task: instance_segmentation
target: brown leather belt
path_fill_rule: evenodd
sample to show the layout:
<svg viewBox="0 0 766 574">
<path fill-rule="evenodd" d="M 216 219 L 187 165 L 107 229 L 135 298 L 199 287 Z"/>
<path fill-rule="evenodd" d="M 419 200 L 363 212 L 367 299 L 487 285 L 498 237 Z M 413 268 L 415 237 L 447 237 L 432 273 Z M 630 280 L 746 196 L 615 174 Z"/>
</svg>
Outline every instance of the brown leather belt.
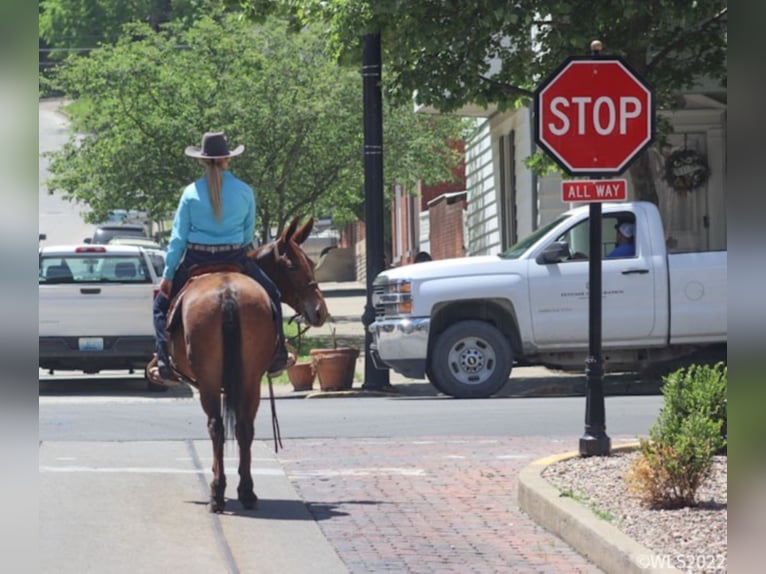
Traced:
<svg viewBox="0 0 766 574">
<path fill-rule="evenodd" d="M 200 244 L 188 243 L 186 247 L 187 249 L 195 251 L 201 251 L 211 253 L 215 253 L 239 250 L 244 247 L 240 244 L 234 244 L 214 245 Z"/>
</svg>

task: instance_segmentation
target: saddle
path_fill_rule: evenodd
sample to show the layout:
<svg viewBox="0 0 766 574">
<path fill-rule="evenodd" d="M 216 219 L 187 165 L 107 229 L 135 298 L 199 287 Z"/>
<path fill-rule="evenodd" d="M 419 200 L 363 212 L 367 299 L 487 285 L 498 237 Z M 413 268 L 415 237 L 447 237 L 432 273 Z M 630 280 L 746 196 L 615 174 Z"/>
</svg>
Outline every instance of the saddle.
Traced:
<svg viewBox="0 0 766 574">
<path fill-rule="evenodd" d="M 200 277 L 214 273 L 227 272 L 245 273 L 243 267 L 238 263 L 214 263 L 216 264 L 199 265 L 195 265 L 190 268 L 189 276 L 184 285 L 170 302 L 166 320 L 166 326 L 168 334 L 171 334 L 180 322 L 183 297 L 191 284 Z"/>
</svg>

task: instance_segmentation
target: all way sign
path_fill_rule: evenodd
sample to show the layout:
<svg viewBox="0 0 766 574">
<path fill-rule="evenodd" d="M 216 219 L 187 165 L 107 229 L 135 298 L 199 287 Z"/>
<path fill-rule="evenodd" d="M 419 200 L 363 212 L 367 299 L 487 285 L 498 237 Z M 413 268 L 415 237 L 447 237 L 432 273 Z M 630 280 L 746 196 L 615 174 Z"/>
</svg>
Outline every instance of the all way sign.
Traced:
<svg viewBox="0 0 766 574">
<path fill-rule="evenodd" d="M 627 201 L 627 181 L 624 179 L 612 179 L 610 180 L 576 180 L 562 181 L 562 198 L 564 202 L 593 202 L 616 201 Z"/>
</svg>

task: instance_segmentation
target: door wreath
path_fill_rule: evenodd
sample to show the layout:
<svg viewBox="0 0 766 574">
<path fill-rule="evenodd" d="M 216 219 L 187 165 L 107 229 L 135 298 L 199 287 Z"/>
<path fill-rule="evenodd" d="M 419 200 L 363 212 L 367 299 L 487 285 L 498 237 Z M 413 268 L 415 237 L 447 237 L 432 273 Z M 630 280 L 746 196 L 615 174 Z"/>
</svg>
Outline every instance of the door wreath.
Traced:
<svg viewBox="0 0 766 574">
<path fill-rule="evenodd" d="M 681 192 L 688 192 L 703 186 L 706 182 L 709 176 L 709 169 L 706 160 L 702 155 L 695 151 L 690 149 L 681 149 L 671 152 L 665 162 L 665 181 L 675 190 Z"/>
</svg>

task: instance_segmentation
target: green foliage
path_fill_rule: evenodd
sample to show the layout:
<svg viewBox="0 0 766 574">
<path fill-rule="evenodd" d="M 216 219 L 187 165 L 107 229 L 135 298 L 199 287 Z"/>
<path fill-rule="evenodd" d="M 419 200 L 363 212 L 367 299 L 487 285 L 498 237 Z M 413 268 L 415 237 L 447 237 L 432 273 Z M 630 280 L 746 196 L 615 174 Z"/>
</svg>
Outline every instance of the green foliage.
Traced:
<svg viewBox="0 0 766 574">
<path fill-rule="evenodd" d="M 641 440 L 640 455 L 628 474 L 627 479 L 630 487 L 646 505 L 655 508 L 675 508 L 695 505 L 696 493 L 700 484 L 710 471 L 713 456 L 726 444 L 725 432 L 727 415 L 727 369 L 721 362 L 714 366 L 696 365 L 676 371 L 664 378 L 665 383 L 663 387 L 664 405 L 657 420 L 650 430 L 650 440 Z"/>
<path fill-rule="evenodd" d="M 525 160 L 525 166 L 537 175 L 542 176 L 552 172 L 561 172 L 561 170 L 555 162 L 545 153 L 541 151 L 537 151 Z"/>
<path fill-rule="evenodd" d="M 466 104 L 499 104 L 501 108 L 509 108 L 521 97 L 527 99 L 540 79 L 552 71 L 568 56 L 589 54 L 591 40 L 602 40 L 605 53 L 622 56 L 655 87 L 661 103 L 666 103 L 673 92 L 691 87 L 700 77 L 707 76 L 726 83 L 726 0 L 625 0 L 595 3 L 585 0 L 524 0 L 500 6 L 495 0 L 421 0 L 417 2 L 397 0 L 241 0 L 236 3 L 252 15 L 264 10 L 279 10 L 305 22 L 323 18 L 329 25 L 328 35 L 340 57 L 358 62 L 360 36 L 378 30 L 382 35 L 385 72 L 391 79 L 387 89 L 401 102 L 408 102 L 417 90 L 418 100 L 448 112 Z"/>
<path fill-rule="evenodd" d="M 565 489 L 560 492 L 560 496 L 570 498 L 586 506 L 600 519 L 610 523 L 616 523 L 618 518 L 611 512 L 600 508 L 591 500 L 586 496 L 574 491 L 571 489 Z"/>
<path fill-rule="evenodd" d="M 156 220 L 173 212 L 182 187 L 203 174 L 198 163 L 182 154 L 186 145 L 197 145 L 203 131 L 225 130 L 232 144 L 245 144 L 246 152 L 231 163 L 232 172 L 255 188 L 260 235 L 265 240 L 271 227 L 280 230 L 293 215 L 332 213 L 336 223 L 355 218 L 363 205 L 362 134 L 362 87 L 357 70 L 338 68 L 320 28 L 307 28 L 298 34 L 288 34 L 286 22 L 270 19 L 256 26 L 233 15 L 217 12 L 196 20 L 190 28 L 179 22 L 168 23 L 158 34 L 145 24 L 128 24 L 115 45 L 105 45 L 84 57 L 71 57 L 53 74 L 53 84 L 79 103 L 71 118 L 81 133 L 51 157 L 49 189 L 91 206 L 94 221 L 116 208 L 145 210 Z M 463 124 L 457 118 L 425 117 L 415 114 L 411 106 L 387 107 L 384 131 L 386 185 L 399 181 L 406 186 L 421 178 L 432 181 L 448 179 L 458 159 L 447 146 L 447 140 L 461 137 Z"/>
<path fill-rule="evenodd" d="M 697 414 L 717 425 L 719 429 L 725 428 L 727 417 L 727 367 L 720 362 L 712 366 L 706 365 L 692 365 L 685 369 L 680 369 L 663 378 L 664 384 L 662 390 L 665 404 L 650 435 L 651 439 L 657 442 L 671 442 L 676 437 L 684 433 L 685 420 Z"/>
<path fill-rule="evenodd" d="M 590 41 L 601 40 L 604 54 L 621 56 L 653 87 L 660 110 L 677 108 L 679 93 L 693 90 L 702 79 L 726 86 L 727 50 L 727 0 L 624 0 L 605 2 L 586 0 L 519 0 L 509 4 L 493 0 L 241 0 L 235 2 L 251 15 L 263 10 L 279 11 L 300 22 L 325 20 L 335 55 L 345 63 L 358 64 L 361 57 L 360 39 L 365 33 L 381 32 L 386 95 L 396 102 L 407 104 L 413 99 L 449 113 L 467 104 L 497 107 L 502 111 L 529 104 L 535 87 L 568 56 L 590 54 Z M 658 201 L 646 153 L 630 169 L 637 199 Z M 658 130 L 660 145 L 667 131 L 662 124 Z M 532 158 L 532 169 L 549 169 Z"/>
<path fill-rule="evenodd" d="M 90 50 L 96 48 L 100 45 L 114 43 L 121 35 L 123 25 L 132 22 L 145 22 L 155 30 L 162 24 L 173 20 L 190 24 L 194 19 L 210 10 L 212 6 L 218 4 L 217 0 L 41 0 L 38 20 L 40 37 L 52 50 L 53 59 L 65 57 L 71 51 Z"/>
<path fill-rule="evenodd" d="M 296 322 L 283 321 L 283 326 L 285 337 L 288 342 L 297 352 L 297 359 L 300 361 L 310 360 L 310 356 L 309 351 L 314 348 L 324 347 L 323 338 L 311 336 L 306 333 L 301 333 L 301 326 Z"/>
</svg>

